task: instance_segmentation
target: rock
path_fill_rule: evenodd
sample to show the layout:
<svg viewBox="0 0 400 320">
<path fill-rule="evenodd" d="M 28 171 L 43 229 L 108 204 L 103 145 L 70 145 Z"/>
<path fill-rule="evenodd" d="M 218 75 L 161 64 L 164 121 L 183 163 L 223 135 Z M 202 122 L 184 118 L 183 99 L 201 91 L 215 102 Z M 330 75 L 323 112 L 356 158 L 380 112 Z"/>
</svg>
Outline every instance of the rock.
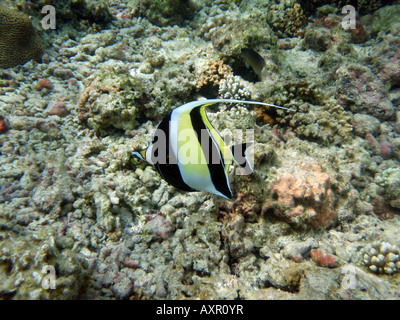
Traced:
<svg viewBox="0 0 400 320">
<path fill-rule="evenodd" d="M 360 114 L 358 113 L 353 116 L 352 121 L 354 132 L 356 134 L 359 136 L 364 138 L 367 133 L 369 133 L 373 135 L 375 135 L 379 133 L 380 127 L 381 122 L 376 118 L 372 116 L 365 114 Z"/>
<path fill-rule="evenodd" d="M 306 31 L 304 38 L 304 46 L 309 49 L 311 49 L 317 51 L 326 51 L 329 47 L 331 43 L 329 30 L 325 28 L 311 28 Z"/>
</svg>

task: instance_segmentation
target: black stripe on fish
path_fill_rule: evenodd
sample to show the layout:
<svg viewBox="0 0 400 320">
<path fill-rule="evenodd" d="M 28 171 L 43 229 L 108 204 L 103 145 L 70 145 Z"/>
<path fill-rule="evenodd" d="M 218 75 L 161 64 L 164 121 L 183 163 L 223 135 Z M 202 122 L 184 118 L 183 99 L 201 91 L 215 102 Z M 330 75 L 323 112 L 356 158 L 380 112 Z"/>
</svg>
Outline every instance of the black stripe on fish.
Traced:
<svg viewBox="0 0 400 320">
<path fill-rule="evenodd" d="M 192 126 L 197 135 L 200 144 L 205 157 L 206 158 L 210 176 L 213 184 L 216 190 L 220 192 L 227 197 L 231 199 L 233 196 L 227 181 L 228 181 L 225 171 L 225 165 L 221 151 L 216 144 L 211 135 L 202 118 L 201 113 L 201 106 L 193 108 L 190 112 L 190 115 Z M 208 143 L 201 143 L 201 136 L 202 130 L 208 131 Z M 215 154 L 219 155 L 218 163 L 216 160 Z"/>
<path fill-rule="evenodd" d="M 166 147 L 166 160 L 162 163 L 156 162 L 154 165 L 156 169 L 159 173 L 163 179 L 173 186 L 179 189 L 186 191 L 196 191 L 190 187 L 183 181 L 181 173 L 179 168 L 177 164 L 176 157 L 173 153 L 170 143 L 170 131 L 172 110 L 160 123 L 157 129 L 163 131 L 165 135 Z M 153 145 L 156 141 L 153 140 Z M 171 154 L 169 153 L 171 149 Z"/>
</svg>

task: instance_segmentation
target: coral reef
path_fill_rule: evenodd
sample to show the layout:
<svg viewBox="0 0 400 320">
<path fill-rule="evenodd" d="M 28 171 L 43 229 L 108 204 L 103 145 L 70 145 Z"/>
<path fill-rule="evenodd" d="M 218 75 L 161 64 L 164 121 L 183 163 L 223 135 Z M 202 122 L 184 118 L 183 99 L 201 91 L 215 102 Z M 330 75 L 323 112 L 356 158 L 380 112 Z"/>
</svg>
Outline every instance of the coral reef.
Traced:
<svg viewBox="0 0 400 320">
<path fill-rule="evenodd" d="M 318 51 L 326 51 L 329 47 L 331 43 L 330 32 L 325 28 L 309 28 L 306 32 L 304 36 L 304 44 L 306 48 L 312 49 Z"/>
<path fill-rule="evenodd" d="M 198 8 L 193 1 L 183 0 L 144 0 L 140 2 L 140 14 L 146 17 L 151 22 L 156 25 L 160 26 L 173 25 L 177 24 L 179 25 L 185 22 L 185 20 L 190 20 L 193 16 L 193 12 Z"/>
<path fill-rule="evenodd" d="M 279 4 L 269 6 L 269 12 L 267 17 L 267 21 L 279 37 L 302 37 L 304 34 L 304 29 L 306 25 L 306 18 L 300 4 L 293 1 L 284 1 Z"/>
<path fill-rule="evenodd" d="M 233 8 L 229 13 L 219 13 L 214 16 L 209 17 L 204 25 L 198 32 L 207 40 L 211 40 L 214 48 L 224 57 L 239 57 L 241 48 L 252 47 L 254 48 L 261 44 L 265 45 L 269 44 L 273 45 L 276 44 L 276 38 L 268 24 L 264 22 L 263 18 L 266 13 L 261 15 L 252 13 L 244 15 L 240 13 L 237 9 Z"/>
<path fill-rule="evenodd" d="M 15 240 L 19 237 L 9 224 L 5 224 L 0 234 L 0 250 L 1 254 L 0 259 L 0 276 L 1 280 L 0 291 L 0 297 L 3 299 L 67 299 L 77 299 L 84 290 L 87 285 L 88 273 L 90 266 L 80 255 L 71 250 L 73 245 L 73 239 L 66 237 L 61 237 L 47 236 L 47 232 L 54 235 L 54 230 L 49 229 L 47 231 L 34 232 L 30 232 L 29 238 Z M 56 275 L 54 275 L 55 286 L 54 290 L 48 290 L 43 286 L 43 282 L 47 273 L 43 271 L 44 266 L 56 266 Z M 29 213 L 26 209 L 25 214 Z"/>
<path fill-rule="evenodd" d="M 369 68 L 352 65 L 348 65 L 339 68 L 336 72 L 338 77 L 336 82 L 337 90 L 337 95 L 336 97 L 341 104 L 355 113 L 365 113 L 374 116 L 381 120 L 389 119 L 394 113 L 394 107 L 392 103 L 388 98 L 388 93 L 385 86 L 376 75 L 371 72 Z"/>
<path fill-rule="evenodd" d="M 372 35 L 377 35 L 380 31 L 384 31 L 386 33 L 391 33 L 396 34 L 396 25 L 399 21 L 398 14 L 400 11 L 399 5 L 387 5 L 378 10 L 377 10 L 372 14 L 361 17 L 361 23 L 368 25 L 368 29 Z M 366 4 L 369 2 L 363 0 L 363 3 Z M 398 0 L 395 0 L 394 3 L 398 2 Z M 382 23 L 383 20 L 386 23 Z"/>
<path fill-rule="evenodd" d="M 76 0 L 72 1 L 66 0 L 55 0 L 50 4 L 57 8 L 57 25 L 59 26 L 63 24 L 70 24 L 79 29 L 94 32 L 100 28 L 100 26 L 104 26 L 113 20 L 113 16 L 106 1 L 102 0 L 96 0 L 92 1 L 84 0 Z M 28 14 L 36 17 L 40 19 L 43 17 L 41 10 L 44 6 L 49 4 L 47 0 L 42 0 L 26 3 L 26 1 L 18 0 L 14 2 L 18 8 Z"/>
<path fill-rule="evenodd" d="M 321 168 L 316 165 L 305 164 L 299 166 L 299 170 L 292 172 L 284 172 L 277 176 L 277 180 L 270 185 L 270 190 L 277 198 L 277 202 L 282 208 L 274 211 L 274 213 L 291 223 L 298 226 L 302 225 L 304 220 L 308 224 L 314 227 L 326 227 L 331 225 L 336 222 L 337 217 L 334 209 L 335 201 L 335 196 L 329 185 L 329 175 L 323 172 Z"/>
<path fill-rule="evenodd" d="M 346 5 L 352 5 L 357 9 L 360 14 L 364 14 L 373 12 L 383 6 L 383 1 L 379 0 L 370 1 L 362 0 L 353 0 L 349 1 L 339 0 L 299 0 L 302 7 L 308 14 L 316 12 L 317 7 L 329 4 L 338 8 L 342 8 Z M 391 1 L 386 1 L 385 4 L 395 3 L 399 0 L 393 0 Z"/>
<path fill-rule="evenodd" d="M 379 173 L 375 177 L 375 183 L 384 188 L 384 193 L 386 200 L 390 202 L 393 207 L 400 209 L 400 205 L 398 199 L 400 199 L 400 168 L 389 168 Z"/>
<path fill-rule="evenodd" d="M 400 86 L 400 54 L 400 50 L 398 50 L 389 60 L 389 61 L 384 64 L 381 68 L 381 70 L 378 74 L 379 79 L 384 83 L 390 85 L 390 87 L 396 88 L 396 87 Z"/>
<path fill-rule="evenodd" d="M 251 93 L 247 87 L 245 82 L 238 76 L 232 76 L 230 75 L 221 81 L 219 86 L 218 93 L 218 98 L 227 99 L 250 100 Z"/>
<path fill-rule="evenodd" d="M 128 72 L 122 76 L 113 70 L 107 74 L 105 70 L 98 74 L 92 76 L 86 80 L 86 88 L 82 91 L 79 102 L 78 113 L 78 117 L 79 121 L 86 124 L 101 134 L 107 131 L 109 127 L 125 130 L 131 130 L 135 128 L 136 124 L 136 118 L 145 101 L 147 100 L 145 88 L 140 80 L 131 76 Z"/>
<path fill-rule="evenodd" d="M 196 85 L 195 85 L 197 90 L 201 90 L 204 87 L 209 85 L 213 87 L 219 88 L 223 81 L 232 75 L 232 70 L 230 66 L 225 64 L 221 59 L 218 58 L 212 61 L 208 60 L 202 65 L 197 66 L 196 73 L 197 74 Z"/>
<path fill-rule="evenodd" d="M 337 266 L 337 263 L 335 259 L 332 255 L 328 254 L 325 254 L 316 249 L 311 249 L 310 252 L 310 256 L 313 261 L 318 265 L 323 267 L 327 267 L 332 268 Z"/>
<path fill-rule="evenodd" d="M 400 6 L 383 7 L 366 16 L 359 10 L 361 26 L 355 35 L 340 28 L 342 1 L 322 1 L 336 6 L 317 7 L 314 1 L 218 1 L 56 0 L 50 3 L 58 6 L 57 29 L 42 32 L 41 37 L 48 46 L 40 64 L 30 62 L 0 71 L 0 299 L 297 299 L 399 299 L 399 268 L 400 208 L 399 197 L 400 125 L 398 71 L 400 40 L 398 11 Z M 206 109 L 208 119 L 228 144 L 252 142 L 247 155 L 253 158 L 253 174 L 243 176 L 235 164 L 228 168 L 234 199 L 228 200 L 203 192 L 183 192 L 169 185 L 157 175 L 155 168 L 132 157 L 132 150 L 140 150 L 147 145 L 157 124 L 172 109 L 192 100 L 217 97 L 257 100 L 288 107 L 294 111 L 245 105 L 216 104 Z M 3 0 L 2 4 L 18 8 L 31 15 L 34 27 L 42 15 L 38 9 L 48 1 Z M 265 62 L 260 78 L 247 69 L 241 51 L 244 47 L 258 52 Z M 56 289 L 46 287 L 46 269 L 55 269 Z M 188 6 L 172 9 L 177 2 Z M 282 14 L 292 17 L 281 23 Z M 367 3 L 359 1 L 365 11 Z"/>
<path fill-rule="evenodd" d="M 370 134 L 375 135 L 379 132 L 381 123 L 378 119 L 374 117 L 367 114 L 362 114 L 356 113 L 358 114 L 354 114 L 352 121 L 353 126 L 354 130 L 354 133 L 364 138 L 366 134 Z"/>
<path fill-rule="evenodd" d="M 400 271 L 400 251 L 399 247 L 388 242 L 384 241 L 382 242 L 377 242 L 371 243 L 362 248 L 361 253 L 362 257 L 362 261 L 372 272 L 380 274 L 384 273 L 390 275 Z"/>
<path fill-rule="evenodd" d="M 7 68 L 17 66 L 15 65 L 23 64 L 32 59 L 40 61 L 43 51 L 43 46 L 42 41 L 38 33 L 33 27 L 30 18 L 21 12 L 0 6 L 0 68 Z"/>
</svg>

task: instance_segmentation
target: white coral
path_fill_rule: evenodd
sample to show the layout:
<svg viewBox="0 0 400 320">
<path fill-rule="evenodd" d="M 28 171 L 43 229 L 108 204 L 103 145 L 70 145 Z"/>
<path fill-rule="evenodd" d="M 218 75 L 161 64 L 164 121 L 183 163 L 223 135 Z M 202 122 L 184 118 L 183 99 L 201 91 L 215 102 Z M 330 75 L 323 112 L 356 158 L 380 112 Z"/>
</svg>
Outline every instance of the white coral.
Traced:
<svg viewBox="0 0 400 320">
<path fill-rule="evenodd" d="M 250 100 L 251 94 L 247 84 L 241 77 L 231 75 L 224 79 L 219 87 L 218 97 L 224 99 Z"/>
<path fill-rule="evenodd" d="M 391 244 L 387 242 L 379 242 L 377 241 L 364 247 L 361 251 L 363 262 L 369 269 L 375 273 L 386 274 L 393 274 L 400 271 L 400 251 L 398 246 Z"/>
</svg>

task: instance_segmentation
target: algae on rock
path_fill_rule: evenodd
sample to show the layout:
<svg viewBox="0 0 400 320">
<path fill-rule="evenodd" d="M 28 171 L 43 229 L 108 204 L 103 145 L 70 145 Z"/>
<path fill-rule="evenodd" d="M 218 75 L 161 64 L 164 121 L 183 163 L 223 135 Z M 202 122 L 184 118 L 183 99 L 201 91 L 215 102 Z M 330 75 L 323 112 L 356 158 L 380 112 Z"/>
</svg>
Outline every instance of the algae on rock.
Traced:
<svg viewBox="0 0 400 320">
<path fill-rule="evenodd" d="M 96 131 L 103 135 L 107 133 L 110 128 L 125 130 L 131 130 L 135 128 L 137 124 L 136 118 L 139 116 L 140 111 L 144 109 L 144 104 L 148 98 L 147 96 L 149 88 L 146 88 L 140 79 L 133 77 L 128 72 L 118 73 L 113 70 L 102 70 L 86 80 L 86 88 L 82 91 L 79 103 L 78 118 L 80 122 L 85 123 Z"/>
</svg>

